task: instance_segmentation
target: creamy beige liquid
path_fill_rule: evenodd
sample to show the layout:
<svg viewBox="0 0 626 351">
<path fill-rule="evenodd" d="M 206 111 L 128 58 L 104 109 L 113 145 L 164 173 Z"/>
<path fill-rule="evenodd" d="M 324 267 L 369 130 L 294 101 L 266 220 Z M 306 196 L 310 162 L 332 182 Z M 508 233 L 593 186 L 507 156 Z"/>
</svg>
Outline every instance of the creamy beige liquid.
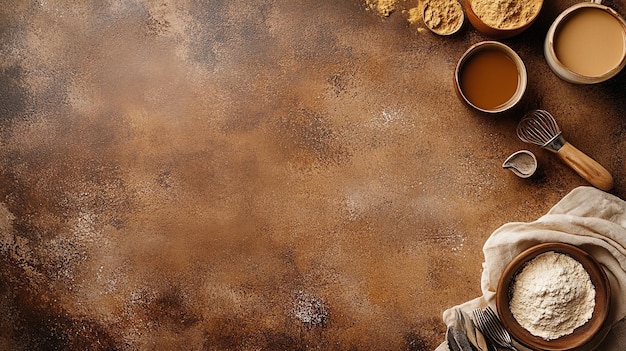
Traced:
<svg viewBox="0 0 626 351">
<path fill-rule="evenodd" d="M 563 22 L 554 39 L 554 45 L 556 56 L 561 63 L 572 71 L 581 75 L 592 77 L 601 76 L 619 65 L 626 52 L 626 36 L 625 29 L 616 18 L 604 10 L 595 8 L 582 8 L 572 14 Z"/>
<path fill-rule="evenodd" d="M 501 50 L 489 48 L 478 52 L 467 59 L 460 72 L 460 85 L 464 95 L 475 106 L 485 110 L 493 110 L 503 106 L 514 96 L 517 90 L 519 78 L 519 73 L 516 65 L 512 58 Z"/>
</svg>

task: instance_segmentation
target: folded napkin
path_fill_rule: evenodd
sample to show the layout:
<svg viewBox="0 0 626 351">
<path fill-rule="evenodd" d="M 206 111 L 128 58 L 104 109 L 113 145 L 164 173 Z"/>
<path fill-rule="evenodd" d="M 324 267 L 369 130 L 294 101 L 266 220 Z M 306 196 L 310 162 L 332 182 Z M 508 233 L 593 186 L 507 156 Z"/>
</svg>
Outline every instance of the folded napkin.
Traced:
<svg viewBox="0 0 626 351">
<path fill-rule="evenodd" d="M 481 281 L 481 288 L 483 295 L 467 302 L 444 311 L 443 319 L 448 327 L 458 325 L 459 310 L 471 315 L 473 308 L 491 306 L 495 309 L 495 292 L 500 277 L 507 264 L 523 251 L 533 246 L 546 242 L 558 242 L 572 244 L 591 254 L 603 267 L 610 281 L 611 289 L 611 304 L 605 329 L 583 349 L 588 350 L 596 348 L 606 351 L 626 351 L 626 296 L 624 288 L 626 284 L 626 202 L 615 196 L 592 187 L 578 187 L 570 192 L 546 214 L 532 223 L 516 222 L 508 223 L 495 230 L 487 240 L 483 246 L 484 260 Z M 449 351 L 447 342 L 443 342 L 435 351 Z M 521 350 L 526 350 L 522 345 L 516 345 Z"/>
</svg>

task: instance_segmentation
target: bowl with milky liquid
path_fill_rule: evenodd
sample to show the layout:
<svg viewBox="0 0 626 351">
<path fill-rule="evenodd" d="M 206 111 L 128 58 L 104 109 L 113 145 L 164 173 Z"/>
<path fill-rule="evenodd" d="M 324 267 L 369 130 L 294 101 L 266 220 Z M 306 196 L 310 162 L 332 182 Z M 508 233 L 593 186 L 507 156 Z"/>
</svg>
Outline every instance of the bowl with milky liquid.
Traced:
<svg viewBox="0 0 626 351">
<path fill-rule="evenodd" d="M 562 12 L 554 21 L 549 29 L 544 42 L 544 56 L 552 71 L 560 78 L 568 82 L 576 84 L 592 84 L 604 82 L 618 74 L 626 65 L 626 20 L 615 10 L 607 6 L 592 2 L 581 2 L 573 5 Z"/>
<path fill-rule="evenodd" d="M 509 263 L 503 272 L 499 281 L 496 293 L 496 304 L 499 316 L 504 326 L 515 340 L 527 347 L 537 350 L 561 351 L 586 350 L 593 349 L 606 335 L 608 328 L 603 328 L 609 312 L 610 300 L 610 285 L 606 274 L 600 264 L 587 252 L 573 245 L 561 243 L 544 243 L 532 247 L 522 252 Z M 511 302 L 516 289 L 516 281 L 525 268 L 542 254 L 562 254 L 580 263 L 586 272 L 595 292 L 592 317 L 572 331 L 555 338 L 545 338 L 544 334 L 530 331 L 521 324 L 528 325 L 523 322 L 518 321 L 514 315 Z M 554 321 L 577 317 L 577 315 L 565 316 L 556 313 L 558 307 L 554 307 Z M 566 286 L 568 290 L 575 289 L 576 283 L 569 283 L 569 277 L 565 277 L 571 287 Z M 549 280 L 546 289 L 546 294 L 554 290 Z M 532 305 L 541 299 L 536 299 L 528 303 Z M 542 275 L 539 271 L 533 274 Z M 544 307 L 549 311 L 551 306 Z M 577 306 L 572 305 L 572 311 Z M 564 309 L 558 308 L 559 313 Z"/>
</svg>

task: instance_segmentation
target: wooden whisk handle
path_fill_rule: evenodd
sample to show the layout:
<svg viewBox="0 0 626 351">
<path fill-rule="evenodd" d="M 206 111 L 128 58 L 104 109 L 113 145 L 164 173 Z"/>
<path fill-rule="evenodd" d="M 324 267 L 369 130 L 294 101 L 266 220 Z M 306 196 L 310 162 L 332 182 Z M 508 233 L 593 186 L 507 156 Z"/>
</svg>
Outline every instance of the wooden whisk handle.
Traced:
<svg viewBox="0 0 626 351">
<path fill-rule="evenodd" d="M 613 188 L 613 178 L 609 172 L 604 167 L 568 142 L 567 142 L 558 150 L 557 154 L 564 162 L 592 185 L 602 190 L 607 191 Z"/>
</svg>

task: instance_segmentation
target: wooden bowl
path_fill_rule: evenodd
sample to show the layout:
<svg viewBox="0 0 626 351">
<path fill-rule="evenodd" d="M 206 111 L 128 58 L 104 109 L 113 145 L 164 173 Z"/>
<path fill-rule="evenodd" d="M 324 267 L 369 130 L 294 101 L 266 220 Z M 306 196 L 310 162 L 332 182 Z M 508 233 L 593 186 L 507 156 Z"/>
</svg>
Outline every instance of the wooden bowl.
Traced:
<svg viewBox="0 0 626 351">
<path fill-rule="evenodd" d="M 513 37 L 523 32 L 530 27 L 537 18 L 543 6 L 543 0 L 536 14 L 531 19 L 517 27 L 504 29 L 491 26 L 484 22 L 473 10 L 471 4 L 472 0 L 465 0 L 465 6 L 464 6 L 467 18 L 474 28 L 485 35 L 493 39 L 504 39 Z"/>
<path fill-rule="evenodd" d="M 512 337 L 522 344 L 532 349 L 555 351 L 575 350 L 590 342 L 601 329 L 604 324 L 608 314 L 610 302 L 610 285 L 605 272 L 598 262 L 586 252 L 572 245 L 560 243 L 546 243 L 534 246 L 519 254 L 505 269 L 499 281 L 496 293 L 496 305 L 500 318 Z M 509 303 L 512 296 L 512 286 L 515 281 L 517 274 L 521 271 L 525 264 L 541 254 L 547 252 L 553 252 L 565 254 L 580 262 L 588 273 L 595 288 L 595 305 L 591 319 L 576 329 L 572 333 L 553 340 L 547 340 L 532 334 L 519 324 L 512 314 L 509 308 Z"/>
</svg>

